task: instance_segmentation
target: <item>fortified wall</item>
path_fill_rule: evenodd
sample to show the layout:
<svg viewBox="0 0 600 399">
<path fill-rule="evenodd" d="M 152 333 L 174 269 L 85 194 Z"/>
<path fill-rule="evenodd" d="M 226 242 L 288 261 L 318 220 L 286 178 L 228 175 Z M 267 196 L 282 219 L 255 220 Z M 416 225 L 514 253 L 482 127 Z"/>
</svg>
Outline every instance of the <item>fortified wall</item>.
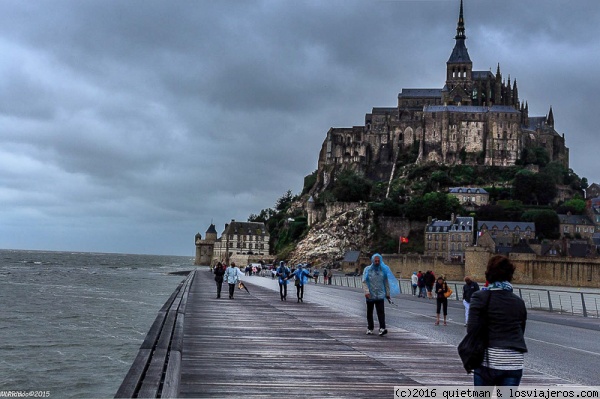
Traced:
<svg viewBox="0 0 600 399">
<path fill-rule="evenodd" d="M 456 281 L 461 281 L 464 277 L 464 265 L 457 263 L 452 263 L 446 262 L 441 258 L 416 254 L 388 254 L 382 255 L 385 263 L 390 267 L 396 277 L 406 279 L 410 278 L 413 272 L 432 270 L 436 276 L 444 275 L 447 280 Z"/>
<path fill-rule="evenodd" d="M 557 257 L 539 256 L 532 254 L 525 254 L 513 253 L 508 256 L 516 267 L 513 282 L 517 284 L 545 285 L 556 286 L 583 287 L 600 288 L 600 259 L 596 258 Z M 488 260 L 493 254 L 481 247 L 467 247 L 465 255 L 465 273 L 473 277 L 476 281 L 481 282 L 485 281 L 485 270 Z"/>
<path fill-rule="evenodd" d="M 515 253 L 508 256 L 516 267 L 513 283 L 520 284 L 556 286 L 581 287 L 600 288 L 600 259 L 594 258 L 569 258 L 543 257 L 532 254 L 519 254 Z M 408 279 L 414 271 L 423 271 L 432 270 L 436 276 L 444 275 L 450 281 L 462 281 L 465 275 L 469 275 L 479 283 L 485 283 L 485 270 L 489 259 L 493 254 L 481 247 L 467 247 L 465 254 L 465 265 L 446 262 L 441 258 L 414 254 L 383 254 L 384 261 L 399 278 Z"/>
</svg>

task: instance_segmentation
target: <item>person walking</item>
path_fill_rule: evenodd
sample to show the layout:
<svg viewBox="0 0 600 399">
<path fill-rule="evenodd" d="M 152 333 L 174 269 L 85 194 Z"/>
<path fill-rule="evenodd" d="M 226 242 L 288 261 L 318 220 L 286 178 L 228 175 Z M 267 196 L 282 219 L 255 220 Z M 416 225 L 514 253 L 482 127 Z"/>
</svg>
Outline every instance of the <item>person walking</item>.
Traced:
<svg viewBox="0 0 600 399">
<path fill-rule="evenodd" d="M 417 281 L 419 294 L 418 297 L 421 298 L 425 298 L 426 296 L 426 291 L 424 279 L 424 275 L 421 270 L 417 273 L 418 283 Z"/>
<path fill-rule="evenodd" d="M 415 297 L 418 286 L 418 279 L 417 272 L 413 272 L 413 273 L 411 276 L 412 295 Z"/>
<path fill-rule="evenodd" d="M 328 272 L 327 268 L 324 268 L 323 272 L 324 282 L 325 285 L 328 284 Z"/>
<path fill-rule="evenodd" d="M 433 294 L 432 293 L 434 284 L 436 281 L 434 273 L 430 270 L 427 270 L 424 276 L 424 280 L 427 293 L 427 297 L 428 299 L 432 299 L 433 298 Z"/>
<path fill-rule="evenodd" d="M 478 329 L 482 325 L 487 327 L 487 345 L 482 364 L 474 370 L 474 386 L 519 386 L 523 374 L 524 354 L 528 351 L 524 338 L 527 316 L 527 312 L 524 301 L 518 296 L 513 293 L 511 282 L 516 268 L 506 256 L 496 255 L 489 260 L 485 274 L 486 279 L 489 283 L 489 289 L 477 291 L 471 296 L 467 333 L 474 329 Z"/>
<path fill-rule="evenodd" d="M 293 274 L 295 279 L 295 283 L 297 295 L 297 302 L 303 302 L 304 285 L 308 283 L 309 277 L 312 277 L 309 272 L 305 269 L 303 264 L 298 264 Z"/>
<path fill-rule="evenodd" d="M 224 278 L 225 270 L 221 262 L 218 262 L 216 266 L 214 268 L 215 280 L 217 288 L 217 297 L 215 298 L 219 299 L 221 295 L 221 291 Z"/>
<path fill-rule="evenodd" d="M 463 303 L 465 310 L 465 326 L 467 326 L 468 320 L 470 303 L 472 295 L 477 291 L 479 291 L 479 287 L 477 282 L 473 281 L 470 276 L 465 276 L 464 280 L 465 284 L 463 287 Z"/>
<path fill-rule="evenodd" d="M 443 325 L 445 326 L 447 325 L 446 318 L 447 320 L 448 300 L 445 295 L 448 291 L 448 287 L 446 282 L 443 277 L 439 276 L 435 284 L 436 302 L 436 319 L 435 326 L 439 325 L 440 321 L 440 314 L 443 307 Z"/>
<path fill-rule="evenodd" d="M 276 274 L 278 277 L 279 288 L 281 301 L 286 301 L 287 293 L 287 286 L 291 273 L 290 269 L 286 266 L 284 261 L 280 261 L 279 267 L 276 270 Z"/>
<path fill-rule="evenodd" d="M 229 284 L 229 299 L 233 299 L 235 289 L 236 285 L 239 281 L 239 274 L 242 272 L 236 266 L 235 262 L 231 262 L 230 266 L 225 270 L 224 277 L 225 281 Z"/>
<path fill-rule="evenodd" d="M 384 263 L 381 255 L 377 253 L 371 257 L 372 263 L 364 269 L 362 279 L 362 285 L 366 300 L 367 312 L 367 322 L 368 326 L 366 334 L 373 335 L 374 325 L 373 311 L 376 310 L 379 324 L 379 336 L 385 336 L 388 332 L 386 326 L 384 300 L 391 301 L 391 296 L 400 293 L 398 280 L 393 275 L 389 267 Z"/>
</svg>

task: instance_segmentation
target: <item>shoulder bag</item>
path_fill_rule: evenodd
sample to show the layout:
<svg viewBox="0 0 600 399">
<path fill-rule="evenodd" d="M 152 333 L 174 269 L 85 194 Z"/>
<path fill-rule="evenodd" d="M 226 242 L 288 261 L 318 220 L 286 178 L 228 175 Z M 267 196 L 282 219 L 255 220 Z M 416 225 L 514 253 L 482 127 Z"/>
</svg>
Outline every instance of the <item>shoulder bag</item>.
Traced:
<svg viewBox="0 0 600 399">
<path fill-rule="evenodd" d="M 444 297 L 447 298 L 449 298 L 453 293 L 453 292 L 446 284 L 446 292 L 444 293 Z"/>
<path fill-rule="evenodd" d="M 467 333 L 467 334 L 460 343 L 457 348 L 465 369 L 467 373 L 471 373 L 476 368 L 480 366 L 483 361 L 486 348 L 488 344 L 488 310 L 491 292 L 487 290 L 487 297 L 485 307 L 481 310 L 483 317 L 482 323 L 476 328 Z"/>
</svg>

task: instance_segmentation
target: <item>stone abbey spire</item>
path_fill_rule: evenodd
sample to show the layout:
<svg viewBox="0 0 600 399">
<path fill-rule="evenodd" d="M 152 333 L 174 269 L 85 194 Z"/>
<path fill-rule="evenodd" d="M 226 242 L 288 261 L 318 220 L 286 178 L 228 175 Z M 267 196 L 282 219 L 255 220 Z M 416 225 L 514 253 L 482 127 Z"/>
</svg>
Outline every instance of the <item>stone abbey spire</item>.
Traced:
<svg viewBox="0 0 600 399">
<path fill-rule="evenodd" d="M 455 45 L 447 62 L 447 68 L 446 85 L 444 88 L 444 103 L 457 105 L 459 104 L 466 105 L 471 104 L 471 95 L 473 87 L 472 74 L 472 63 L 465 42 L 466 39 L 463 6 L 463 1 L 461 0 L 458 20 L 455 39 Z"/>
</svg>

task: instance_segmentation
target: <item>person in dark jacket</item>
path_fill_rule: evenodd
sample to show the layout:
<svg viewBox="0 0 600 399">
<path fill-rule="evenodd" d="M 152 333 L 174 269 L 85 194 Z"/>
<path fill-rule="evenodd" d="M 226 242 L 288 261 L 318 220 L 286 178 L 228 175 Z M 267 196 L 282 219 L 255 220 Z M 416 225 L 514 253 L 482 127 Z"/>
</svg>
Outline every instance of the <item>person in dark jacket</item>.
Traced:
<svg viewBox="0 0 600 399">
<path fill-rule="evenodd" d="M 446 326 L 448 322 L 446 322 L 448 310 L 448 300 L 445 295 L 448 291 L 448 287 L 446 282 L 443 277 L 439 277 L 435 283 L 436 305 L 436 319 L 435 326 L 439 325 L 440 319 L 440 314 L 443 306 L 443 325 Z"/>
<path fill-rule="evenodd" d="M 427 295 L 428 299 L 432 299 L 433 297 L 433 287 L 436 281 L 435 275 L 432 270 L 427 270 L 424 276 L 424 278 L 425 286 L 427 291 Z"/>
<path fill-rule="evenodd" d="M 479 290 L 479 286 L 478 286 L 477 282 L 473 281 L 470 276 L 465 276 L 464 280 L 465 284 L 463 287 L 463 304 L 465 308 L 465 326 L 467 325 L 468 321 L 469 305 L 470 307 L 471 298 L 474 293 Z"/>
<path fill-rule="evenodd" d="M 216 266 L 214 268 L 215 280 L 217 288 L 217 298 L 220 298 L 221 294 L 222 284 L 224 279 L 225 269 L 219 261 Z"/>
<path fill-rule="evenodd" d="M 488 262 L 486 273 L 486 278 L 489 283 L 489 289 L 475 292 L 471 298 L 467 329 L 467 333 L 481 325 L 487 325 L 488 337 L 488 342 L 483 361 L 480 367 L 474 369 L 474 386 L 519 386 L 523 373 L 524 355 L 527 351 L 524 337 L 527 315 L 526 307 L 522 299 L 513 293 L 511 282 L 514 273 L 515 267 L 507 257 L 500 255 L 495 255 Z"/>
<path fill-rule="evenodd" d="M 278 277 L 281 301 L 287 301 L 287 286 L 291 273 L 290 269 L 286 266 L 284 261 L 280 261 L 280 265 L 276 270 L 276 274 Z"/>
</svg>

